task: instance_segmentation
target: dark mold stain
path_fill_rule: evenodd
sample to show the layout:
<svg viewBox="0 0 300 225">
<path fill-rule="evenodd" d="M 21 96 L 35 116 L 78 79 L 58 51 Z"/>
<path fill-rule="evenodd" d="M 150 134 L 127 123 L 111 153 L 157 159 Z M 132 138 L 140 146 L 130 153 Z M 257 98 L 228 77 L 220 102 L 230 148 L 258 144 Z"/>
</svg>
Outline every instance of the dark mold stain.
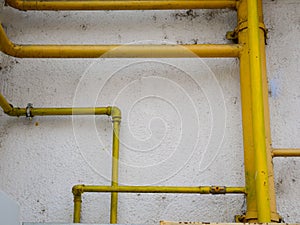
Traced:
<svg viewBox="0 0 300 225">
<path fill-rule="evenodd" d="M 8 73 L 16 64 L 20 64 L 18 63 L 20 62 L 15 59 L 7 60 L 3 60 L 2 58 L 2 61 L 0 63 L 0 72 L 4 73 Z"/>
<path fill-rule="evenodd" d="M 196 18 L 200 16 L 199 14 L 190 9 L 190 10 L 185 11 L 187 12 L 180 12 L 172 14 L 176 20 L 181 20 L 186 19 L 191 21 Z"/>
</svg>

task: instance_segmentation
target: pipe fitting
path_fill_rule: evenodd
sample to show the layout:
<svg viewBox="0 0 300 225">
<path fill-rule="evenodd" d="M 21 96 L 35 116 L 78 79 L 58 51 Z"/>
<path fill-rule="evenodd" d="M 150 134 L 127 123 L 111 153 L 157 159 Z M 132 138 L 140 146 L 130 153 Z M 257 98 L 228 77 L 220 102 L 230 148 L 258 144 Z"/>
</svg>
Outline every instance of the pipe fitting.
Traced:
<svg viewBox="0 0 300 225">
<path fill-rule="evenodd" d="M 72 192 L 75 198 L 75 196 L 80 196 L 84 193 L 84 189 L 85 185 L 83 184 L 79 185 L 77 185 L 73 186 L 72 191 Z"/>
<path fill-rule="evenodd" d="M 226 187 L 224 186 L 211 186 L 210 191 L 211 194 L 226 194 Z"/>
<path fill-rule="evenodd" d="M 22 11 L 27 11 L 23 9 L 23 3 L 22 5 L 21 1 L 17 0 L 18 1 L 10 0 L 5 0 L 5 6 L 9 5 L 10 6 L 14 8 Z"/>
<path fill-rule="evenodd" d="M 32 103 L 28 103 L 26 109 L 26 118 L 27 118 L 31 119 L 33 116 L 31 112 L 32 107 L 33 109 L 33 104 Z"/>
<path fill-rule="evenodd" d="M 226 38 L 227 40 L 231 40 L 235 43 L 238 43 L 238 36 L 239 32 L 244 31 L 242 30 L 248 29 L 248 22 L 246 19 L 245 21 L 241 21 L 233 31 L 228 31 L 226 34 Z M 268 31 L 263 22 L 259 22 L 259 29 L 261 29 L 264 33 L 265 43 L 268 37 Z"/>
<path fill-rule="evenodd" d="M 121 122 L 121 111 L 118 107 L 114 106 L 111 107 L 111 112 L 110 114 L 112 118 L 113 122 Z"/>
<path fill-rule="evenodd" d="M 74 195 L 74 200 L 72 201 L 76 204 L 77 203 L 81 204 L 82 203 L 82 199 L 81 195 Z"/>
<path fill-rule="evenodd" d="M 3 108 L 3 112 L 8 115 L 11 116 L 12 116 L 14 109 L 13 105 L 11 104 L 9 104 L 10 108 L 8 109 Z"/>
<path fill-rule="evenodd" d="M 27 110 L 23 109 L 22 109 L 18 107 L 19 108 L 12 108 L 12 109 L 8 111 L 5 111 L 3 112 L 9 116 L 17 117 L 24 116 L 26 112 L 25 111 Z M 13 107 L 12 104 L 11 106 Z"/>
</svg>

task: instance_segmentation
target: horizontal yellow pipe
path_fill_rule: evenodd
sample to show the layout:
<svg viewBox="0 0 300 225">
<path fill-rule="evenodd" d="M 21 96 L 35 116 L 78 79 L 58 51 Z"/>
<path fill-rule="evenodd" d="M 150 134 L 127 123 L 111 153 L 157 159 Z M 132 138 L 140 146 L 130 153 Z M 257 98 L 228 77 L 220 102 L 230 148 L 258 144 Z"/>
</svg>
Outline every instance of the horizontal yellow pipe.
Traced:
<svg viewBox="0 0 300 225">
<path fill-rule="evenodd" d="M 30 108 L 29 111 L 25 108 L 12 108 L 12 110 L 8 113 L 7 114 L 11 116 L 28 116 L 32 117 L 37 116 L 53 116 L 74 115 L 110 115 L 111 107 L 98 107 L 94 108 L 90 107 L 92 108 Z"/>
<path fill-rule="evenodd" d="M 240 46 L 235 44 L 230 45 L 220 44 L 187 45 L 18 45 L 11 42 L 7 37 L 1 25 L 0 28 L 0 50 L 6 54 L 14 57 L 27 58 L 96 58 L 100 57 L 107 58 L 178 58 L 207 57 L 239 57 Z"/>
<path fill-rule="evenodd" d="M 275 157 L 300 157 L 300 149 L 273 149 L 272 152 L 272 156 Z"/>
<path fill-rule="evenodd" d="M 25 108 L 14 107 L 8 103 L 4 96 L 0 93 L 0 106 L 7 115 L 12 116 L 27 116 L 31 117 L 36 116 L 52 116 L 75 115 L 104 115 L 111 116 L 113 120 L 113 122 L 117 122 L 120 123 L 121 119 L 121 112 L 119 108 L 114 106 L 102 107 L 88 107 L 66 108 L 33 108 L 32 106 Z M 116 128 L 120 129 L 117 125 Z"/>
<path fill-rule="evenodd" d="M 114 1 L 112 0 L 82 1 L 76 0 L 78 1 L 38 1 L 10 0 L 6 0 L 7 4 L 17 9 L 26 11 L 27 10 L 160 10 L 183 9 L 213 9 L 230 8 L 235 9 L 237 1 L 233 0 L 169 0 L 136 0 L 132 1 L 128 0 L 119 1 L 119 0 Z"/>
<path fill-rule="evenodd" d="M 227 193 L 236 194 L 245 194 L 245 187 L 232 187 L 212 186 L 208 186 L 188 187 L 166 186 L 119 186 L 115 187 L 111 186 L 95 186 L 77 185 L 73 187 L 73 192 L 75 195 L 79 193 L 90 192 L 115 192 L 138 193 L 175 193 L 198 194 L 223 194 Z"/>
<path fill-rule="evenodd" d="M 33 107 L 27 108 L 23 108 L 11 107 L 4 97 L 3 97 L 0 92 L 0 105 L 3 110 L 7 115 L 12 116 L 18 116 L 16 117 L 23 116 L 31 117 L 38 116 L 53 116 L 76 115 L 104 115 L 111 116 L 115 122 L 117 119 L 120 123 L 121 117 L 121 113 L 120 109 L 114 106 L 102 107 L 93 107 L 71 108 L 31 108 Z"/>
<path fill-rule="evenodd" d="M 41 116 L 60 115 L 109 115 L 110 110 L 109 107 L 100 107 L 98 108 L 32 108 L 30 111 L 32 116 Z"/>
</svg>

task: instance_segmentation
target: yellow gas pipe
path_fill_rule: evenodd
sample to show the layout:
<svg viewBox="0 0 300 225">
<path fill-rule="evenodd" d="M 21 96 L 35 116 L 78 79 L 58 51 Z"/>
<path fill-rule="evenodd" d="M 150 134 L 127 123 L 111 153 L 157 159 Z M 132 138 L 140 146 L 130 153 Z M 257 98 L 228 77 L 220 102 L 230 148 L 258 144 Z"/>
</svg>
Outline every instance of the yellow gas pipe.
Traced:
<svg viewBox="0 0 300 225">
<path fill-rule="evenodd" d="M 17 9 L 26 11 L 27 10 L 160 10 L 183 9 L 213 9 L 230 8 L 235 9 L 237 1 L 233 0 L 209 0 L 211 1 L 204 0 L 127 0 L 118 0 L 114 1 L 110 0 L 100 1 L 102 0 L 72 1 L 58 1 L 26 0 L 6 0 L 7 4 Z"/>
<path fill-rule="evenodd" d="M 18 108 L 14 107 L 10 104 L 8 102 L 0 92 L 0 105 L 3 110 L 7 115 L 19 117 L 20 116 L 25 116 L 30 118 L 36 116 L 54 116 L 77 115 L 104 115 L 111 116 L 113 124 L 113 133 L 112 156 L 112 187 L 117 188 L 118 186 L 118 172 L 119 150 L 119 134 L 121 118 L 121 113 L 120 109 L 114 106 L 103 107 L 77 108 L 34 108 L 30 105 L 26 108 Z M 118 196 L 118 192 L 111 192 L 111 223 L 117 223 L 117 214 Z M 81 197 L 77 196 L 74 200 L 74 205 L 77 206 L 81 204 Z M 78 212 L 74 211 L 74 221 L 80 221 L 80 216 L 78 219 Z"/>
<path fill-rule="evenodd" d="M 0 50 L 4 53 L 11 56 L 23 58 L 97 58 L 101 57 L 106 58 L 176 58 L 181 57 L 185 58 L 198 57 L 238 57 L 240 48 L 239 45 L 233 44 L 229 45 L 221 44 L 183 45 L 18 45 L 11 42 L 7 37 L 1 24 L 0 29 Z"/>
<path fill-rule="evenodd" d="M 288 148 L 286 149 L 281 149 L 277 148 L 279 149 L 274 148 L 272 151 L 272 156 L 275 157 L 300 157 L 300 149 L 291 149 L 293 148 L 289 149 Z"/>
<path fill-rule="evenodd" d="M 10 105 L 3 95 L 0 93 L 0 105 L 4 112 L 7 114 L 11 113 L 11 112 L 13 109 L 12 105 Z"/>
<path fill-rule="evenodd" d="M 265 132 L 266 148 L 267 164 L 268 168 L 269 194 L 270 199 L 271 221 L 274 222 L 281 222 L 282 218 L 277 212 L 276 199 L 275 187 L 274 176 L 274 171 L 272 157 L 272 141 L 271 137 L 270 118 L 269 105 L 268 82 L 266 60 L 266 53 L 265 49 L 266 43 L 266 36 L 267 30 L 264 25 L 263 10 L 263 4 L 262 0 L 258 0 L 258 9 L 259 35 L 261 59 L 262 79 L 263 96 L 264 108 L 264 118 Z"/>
<path fill-rule="evenodd" d="M 250 93 L 242 94 L 242 107 L 246 109 L 247 102 L 251 105 L 249 113 L 252 123 L 250 130 L 253 136 L 255 147 L 255 154 L 252 159 L 256 162 L 254 169 L 249 166 L 246 169 L 246 176 L 249 176 L 254 171 L 256 176 L 253 177 L 256 188 L 252 188 L 251 184 L 247 184 L 247 195 L 257 195 L 256 201 L 249 204 L 247 198 L 247 207 L 252 204 L 252 208 L 258 208 L 258 221 L 269 221 L 269 216 L 271 219 L 271 207 L 269 201 L 268 173 L 268 169 L 266 165 L 267 154 L 266 154 L 266 144 L 263 136 L 269 137 L 264 118 L 266 114 L 263 109 L 263 105 L 261 101 L 265 84 L 261 85 L 263 78 L 261 64 L 260 49 L 255 47 L 260 46 L 262 41 L 259 38 L 258 23 L 257 6 L 256 1 L 248 0 L 248 7 L 250 13 L 248 15 L 249 39 L 249 44 L 246 42 L 244 50 L 238 45 L 182 45 L 200 57 L 237 57 L 241 51 L 241 70 L 249 70 L 249 62 L 245 56 L 249 46 L 250 52 L 251 80 Z M 98 57 L 119 46 L 113 45 L 105 46 L 75 46 L 35 45 L 31 46 L 21 45 L 15 45 L 9 41 L 1 26 L 0 31 L 0 40 L 1 50 L 10 55 L 18 57 L 34 57 L 38 58 L 45 57 L 59 58 L 74 57 Z M 172 46 L 126 46 L 124 50 L 108 53 L 105 57 L 188 57 L 188 56 Z M 26 115 L 26 110 L 11 108 L 7 102 L 4 102 L 0 96 L 1 105 L 5 111 L 10 113 L 15 116 Z M 35 113 L 43 113 L 43 115 L 54 115 L 48 109 L 40 110 Z M 250 84 L 247 80 L 244 85 L 241 77 L 241 90 Z M 44 10 L 51 5 L 50 2 L 44 2 L 32 1 L 39 3 L 46 3 Z M 248 154 L 249 158 L 245 159 L 245 168 L 246 166 L 246 161 L 251 160 L 251 150 Z M 250 134 L 245 132 L 248 128 L 244 128 L 244 142 L 246 141 L 245 136 Z M 243 114 L 243 128 L 246 123 L 244 119 L 248 116 Z M 272 155 L 276 156 L 276 150 L 274 150 Z M 29 0 L 20 4 L 26 5 Z M 241 21 L 239 16 L 239 23 L 243 23 L 246 21 Z M 264 183 L 268 187 L 262 187 Z M 63 114 L 54 114 L 58 116 Z M 119 189 L 110 189 L 114 191 Z M 15 1 L 9 0 L 10 3 Z M 249 95 L 250 101 L 247 96 L 245 95 Z M 152 52 L 144 52 L 147 50 Z M 71 109 L 63 109 L 68 111 Z M 259 148 L 263 149 L 260 152 Z M 22 2 L 17 0 L 16 2 Z"/>
<path fill-rule="evenodd" d="M 114 116 L 112 117 L 113 121 L 113 142 L 112 163 L 112 174 L 111 187 L 116 188 L 118 187 L 118 183 L 119 153 L 119 134 L 121 118 L 121 113 L 120 111 L 116 111 Z M 118 202 L 118 193 L 116 192 L 112 192 L 111 195 L 110 219 L 110 223 L 114 224 L 117 223 Z"/>
<path fill-rule="evenodd" d="M 251 23 L 249 24 L 248 15 L 248 9 L 255 12 L 255 8 L 249 8 L 248 5 L 247 0 L 240 0 L 238 6 L 238 26 L 235 32 L 237 32 L 239 43 L 243 47 L 240 56 L 240 83 L 243 127 L 245 175 L 247 197 L 247 211 L 244 217 L 239 218 L 239 221 L 244 222 L 257 222 L 258 218 L 258 203 L 259 201 L 261 206 L 269 202 L 264 202 L 264 198 L 269 198 L 271 220 L 274 222 L 280 222 L 280 217 L 277 212 L 273 172 L 273 167 L 271 155 L 271 140 L 269 115 L 267 77 L 266 72 L 265 45 L 265 30 L 263 22 L 262 5 L 261 1 L 259 1 L 257 10 L 260 22 L 255 25 L 259 31 L 259 39 L 256 35 L 257 40 L 256 44 L 261 56 L 258 64 L 261 65 L 261 83 L 253 84 L 252 79 L 253 77 L 253 66 L 257 66 L 257 64 L 250 63 L 250 58 L 249 49 L 253 47 L 253 45 L 250 46 L 249 37 L 249 29 Z M 257 180 L 257 167 L 259 159 L 267 163 L 260 164 L 266 169 L 267 168 L 269 176 L 264 176 L 264 178 L 268 178 L 268 190 L 265 189 L 267 195 L 263 195 L 263 199 L 257 195 L 257 191 L 262 191 L 257 182 L 262 180 L 261 179 Z M 264 112 L 259 115 L 260 121 L 257 120 L 258 112 L 254 107 L 253 103 L 257 104 L 263 104 L 264 108 Z M 259 98 L 254 97 L 253 93 L 257 87 L 262 88 L 263 101 L 261 103 L 261 97 Z M 254 147 L 254 138 L 257 144 L 258 136 L 263 137 L 261 140 L 267 142 L 264 144 L 260 143 L 258 147 L 262 146 L 257 155 L 258 146 Z M 259 136 L 257 130 L 258 125 L 260 128 L 264 126 L 264 133 L 261 129 Z M 260 153 L 265 154 L 266 160 L 262 160 Z M 252 67 L 252 71 L 250 76 L 250 66 Z M 256 118 L 254 123 L 254 114 L 256 114 Z M 262 214 L 262 209 L 260 208 L 260 214 Z M 254 126 L 256 127 L 256 131 L 254 131 Z"/>
<path fill-rule="evenodd" d="M 229 194 L 245 194 L 245 187 L 236 187 L 214 186 L 203 186 L 191 187 L 169 186 L 120 186 L 116 187 L 110 186 L 104 186 L 82 185 L 75 185 L 72 190 L 75 194 L 79 193 L 90 192 L 112 192 L 135 193 L 174 193 L 197 194 L 224 194 L 228 193 Z"/>
<path fill-rule="evenodd" d="M 254 162 L 255 158 L 253 148 L 252 116 L 251 97 L 250 81 L 249 68 L 249 63 L 247 33 L 247 29 L 243 29 L 238 32 L 238 39 L 240 44 L 244 46 L 244 47 L 240 54 L 240 81 L 241 103 L 242 121 L 243 135 L 244 157 L 244 161 L 245 179 L 247 196 L 246 197 L 246 205 L 247 203 L 245 218 L 239 219 L 239 222 L 257 222 L 257 208 L 255 190 L 255 171 Z M 246 20 L 247 16 L 246 0 L 241 0 L 241 4 L 239 4 L 238 13 L 239 25 L 243 23 Z"/>
<path fill-rule="evenodd" d="M 171 193 L 192 194 L 245 194 L 245 187 L 235 187 L 213 186 L 207 186 L 189 187 L 167 186 L 103 186 L 81 185 L 75 185 L 72 190 L 74 197 L 74 223 L 80 223 L 81 211 L 81 197 L 84 192 L 109 192 L 116 193 L 120 192 L 127 193 Z M 111 213 L 111 224 L 112 222 L 112 218 L 114 218 Z M 117 222 L 117 216 L 114 221 Z"/>
<path fill-rule="evenodd" d="M 269 188 L 268 172 L 265 133 L 264 108 L 262 77 L 260 42 L 258 11 L 258 7 L 257 0 L 247 0 L 248 18 L 248 30 L 250 75 L 251 85 L 252 117 L 254 150 L 255 160 L 255 167 L 256 197 L 257 203 L 258 223 L 264 223 L 271 222 L 271 212 Z"/>
<path fill-rule="evenodd" d="M 155 186 L 118 186 L 118 172 L 119 150 L 119 133 L 121 118 L 121 111 L 116 107 L 83 108 L 34 108 L 30 106 L 26 108 L 17 108 L 8 103 L 4 97 L 0 92 L 0 105 L 6 114 L 10 116 L 22 116 L 31 117 L 35 116 L 74 115 L 107 115 L 112 117 L 113 121 L 113 130 L 112 165 L 112 181 L 111 186 L 92 186 L 78 185 L 74 186 L 72 190 L 74 195 L 74 218 L 73 216 L 74 223 L 79 223 L 81 215 L 81 204 L 82 200 L 81 197 L 84 192 L 111 192 L 111 214 L 110 223 L 117 223 L 118 192 L 143 193 L 187 193 L 194 194 L 192 193 L 205 194 L 224 194 L 228 193 L 235 194 L 245 194 L 245 187 L 239 187 L 210 186 L 189 187 Z"/>
</svg>

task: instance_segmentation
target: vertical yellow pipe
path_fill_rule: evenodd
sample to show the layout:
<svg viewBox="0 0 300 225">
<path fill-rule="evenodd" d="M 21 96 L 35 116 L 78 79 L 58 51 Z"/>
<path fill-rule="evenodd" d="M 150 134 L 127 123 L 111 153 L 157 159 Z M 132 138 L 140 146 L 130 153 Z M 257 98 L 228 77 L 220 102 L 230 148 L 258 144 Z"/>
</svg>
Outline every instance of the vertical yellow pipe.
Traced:
<svg viewBox="0 0 300 225">
<path fill-rule="evenodd" d="M 111 186 L 114 187 L 118 187 L 118 177 L 119 157 L 119 135 L 121 116 L 120 111 L 117 107 L 112 107 L 112 111 L 111 115 L 113 120 L 113 137 L 112 158 L 112 177 Z M 110 223 L 112 224 L 116 224 L 117 222 L 118 202 L 118 193 L 116 192 L 112 192 L 111 195 L 111 202 Z"/>
<path fill-rule="evenodd" d="M 80 223 L 81 217 L 81 209 L 82 197 L 83 189 L 84 185 L 75 185 L 77 186 L 73 186 L 72 191 L 74 198 L 74 207 L 73 222 L 76 223 Z"/>
<path fill-rule="evenodd" d="M 238 36 L 239 44 L 244 47 L 240 53 L 240 81 L 241 103 L 242 121 L 243 135 L 244 157 L 245 182 L 246 184 L 246 197 L 247 211 L 245 217 L 245 221 L 241 222 L 257 222 L 257 206 L 256 202 L 255 181 L 255 171 L 254 158 L 252 118 L 251 94 L 250 77 L 249 59 L 248 50 L 248 29 L 243 29 L 238 32 Z M 240 0 L 237 13 L 238 15 L 238 26 L 240 26 L 247 22 L 247 0 Z"/>
<path fill-rule="evenodd" d="M 262 76 L 263 95 L 264 107 L 265 132 L 266 142 L 266 149 L 268 169 L 269 193 L 270 197 L 271 217 L 271 222 L 280 222 L 280 217 L 277 212 L 276 199 L 275 187 L 274 182 L 274 176 L 272 156 L 272 144 L 270 124 L 269 102 L 268 99 L 268 87 L 267 74 L 266 63 L 265 40 L 265 29 L 259 29 L 260 41 L 261 62 Z M 260 25 L 264 25 L 263 13 L 262 0 L 258 0 L 258 17 Z"/>
<path fill-rule="evenodd" d="M 244 161 L 246 189 L 247 194 L 246 196 L 247 210 L 244 222 L 257 222 L 257 212 L 255 176 L 256 171 L 254 163 L 254 151 L 252 117 L 251 83 L 250 76 L 249 59 L 248 48 L 249 50 L 248 41 L 248 35 L 247 22 L 248 18 L 247 11 L 247 0 L 239 0 L 237 11 L 238 15 L 238 27 L 243 29 L 239 29 L 238 36 L 239 44 L 244 47 L 240 53 L 240 84 L 241 92 L 242 114 L 243 130 L 244 156 L 245 160 Z M 264 29 L 259 29 L 260 38 L 261 64 L 262 74 L 263 96 L 264 106 L 265 132 L 267 153 L 267 157 L 269 177 L 270 205 L 271 205 L 271 220 L 274 222 L 280 222 L 280 217 L 277 212 L 276 205 L 276 199 L 274 185 L 273 170 L 273 166 L 271 158 L 271 142 L 268 100 L 268 92 L 266 68 L 265 48 Z M 260 25 L 263 25 L 262 3 L 259 0 L 258 9 L 259 19 Z"/>
<path fill-rule="evenodd" d="M 73 222 L 76 223 L 80 223 L 81 213 L 81 202 L 82 204 L 81 194 L 77 194 L 76 196 L 74 193 L 74 207 Z"/>
<path fill-rule="evenodd" d="M 258 223 L 271 222 L 271 215 L 269 191 L 268 169 L 266 148 L 265 133 L 264 106 L 263 96 L 262 79 L 261 57 L 260 50 L 260 43 L 257 0 L 247 0 L 248 14 L 248 28 L 249 36 L 248 34 L 249 46 L 249 55 L 251 86 L 252 114 L 253 118 L 252 122 L 253 126 L 253 134 L 255 162 L 255 170 L 256 194 L 258 218 Z"/>
</svg>

